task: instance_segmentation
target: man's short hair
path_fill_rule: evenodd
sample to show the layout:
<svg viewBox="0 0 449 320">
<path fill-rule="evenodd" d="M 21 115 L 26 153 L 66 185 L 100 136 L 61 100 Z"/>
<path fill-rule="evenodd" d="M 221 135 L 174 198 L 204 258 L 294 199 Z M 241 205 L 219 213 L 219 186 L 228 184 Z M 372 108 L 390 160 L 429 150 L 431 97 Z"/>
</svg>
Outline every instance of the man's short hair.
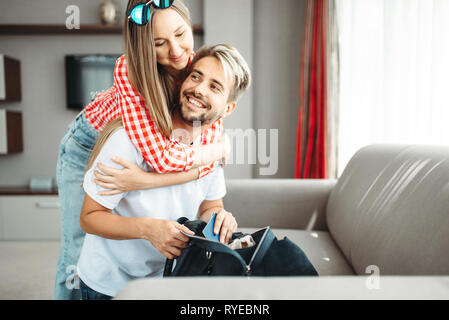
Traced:
<svg viewBox="0 0 449 320">
<path fill-rule="evenodd" d="M 197 51 L 195 56 L 190 65 L 188 72 L 192 72 L 193 67 L 197 61 L 205 57 L 214 57 L 219 60 L 224 70 L 225 77 L 232 77 L 233 81 L 233 86 L 229 94 L 228 101 L 236 101 L 246 89 L 250 86 L 251 80 L 251 73 L 248 64 L 238 51 L 237 49 L 229 45 L 223 44 L 218 44 L 213 46 L 203 46 Z"/>
</svg>

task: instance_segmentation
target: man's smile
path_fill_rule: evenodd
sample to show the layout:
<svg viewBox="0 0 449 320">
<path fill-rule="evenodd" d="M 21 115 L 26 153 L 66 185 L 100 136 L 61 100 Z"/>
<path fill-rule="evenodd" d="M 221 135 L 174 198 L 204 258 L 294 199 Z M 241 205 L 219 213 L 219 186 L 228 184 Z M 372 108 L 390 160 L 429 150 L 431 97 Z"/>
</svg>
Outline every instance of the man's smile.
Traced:
<svg viewBox="0 0 449 320">
<path fill-rule="evenodd" d="M 190 94 L 189 93 L 185 93 L 184 96 L 186 99 L 189 105 L 190 105 L 196 108 L 205 109 L 209 109 L 209 107 L 207 103 L 200 99 L 196 98 Z"/>
</svg>

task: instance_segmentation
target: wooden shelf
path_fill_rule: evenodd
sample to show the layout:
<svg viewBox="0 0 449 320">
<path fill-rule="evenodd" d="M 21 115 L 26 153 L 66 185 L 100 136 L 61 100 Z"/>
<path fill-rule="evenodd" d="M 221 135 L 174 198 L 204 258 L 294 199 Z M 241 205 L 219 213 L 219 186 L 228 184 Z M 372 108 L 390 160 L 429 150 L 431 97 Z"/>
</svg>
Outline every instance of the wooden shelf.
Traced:
<svg viewBox="0 0 449 320">
<path fill-rule="evenodd" d="M 46 25 L 30 24 L 2 24 L 0 27 L 0 35 L 27 35 L 50 34 L 121 34 L 121 26 L 92 25 L 81 25 L 79 29 L 67 29 L 65 25 L 58 25 L 50 24 Z"/>
<path fill-rule="evenodd" d="M 20 187 L 8 187 L 2 186 L 4 187 L 0 187 L 0 196 L 11 195 L 58 195 L 58 191 L 56 188 L 50 191 L 39 191 L 31 190 L 28 186 Z"/>
<path fill-rule="evenodd" d="M 2 138 L 0 142 L 0 155 L 6 155 L 18 153 L 23 152 L 23 141 L 22 118 L 22 113 L 19 111 L 13 111 L 1 109 L 0 112 L 0 135 Z"/>
<path fill-rule="evenodd" d="M 99 25 L 81 25 L 79 29 L 67 29 L 65 25 L 49 24 L 0 24 L 0 35 L 59 35 L 70 34 L 74 35 L 79 34 L 87 35 L 102 34 L 121 34 L 122 30 L 121 26 Z M 193 29 L 195 35 L 203 35 L 204 33 L 202 26 L 194 24 Z"/>
</svg>

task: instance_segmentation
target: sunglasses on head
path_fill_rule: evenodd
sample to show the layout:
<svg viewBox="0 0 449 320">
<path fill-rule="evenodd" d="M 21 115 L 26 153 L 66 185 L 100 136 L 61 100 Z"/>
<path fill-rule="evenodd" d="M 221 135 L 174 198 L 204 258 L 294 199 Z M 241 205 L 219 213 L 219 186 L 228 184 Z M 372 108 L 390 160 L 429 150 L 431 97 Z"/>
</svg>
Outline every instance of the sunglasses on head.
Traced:
<svg viewBox="0 0 449 320">
<path fill-rule="evenodd" d="M 145 3 L 140 3 L 132 7 L 127 14 L 128 15 L 128 19 L 138 25 L 145 25 L 149 22 L 151 14 L 150 9 L 151 4 L 160 9 L 164 9 L 168 8 L 173 4 L 174 0 L 151 0 Z"/>
</svg>

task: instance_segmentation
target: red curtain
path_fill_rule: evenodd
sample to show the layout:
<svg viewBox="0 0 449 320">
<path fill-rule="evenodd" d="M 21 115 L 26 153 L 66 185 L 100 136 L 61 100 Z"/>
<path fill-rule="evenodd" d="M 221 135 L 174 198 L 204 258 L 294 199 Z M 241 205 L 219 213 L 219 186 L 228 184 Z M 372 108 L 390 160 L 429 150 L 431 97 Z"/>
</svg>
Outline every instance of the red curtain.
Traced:
<svg viewBox="0 0 449 320">
<path fill-rule="evenodd" d="M 298 116 L 297 143 L 295 170 L 295 178 L 300 178 L 309 179 L 314 178 L 323 179 L 327 178 L 326 167 L 326 143 L 325 139 L 326 135 L 326 36 L 325 32 L 326 16 L 326 0 L 308 0 L 301 57 L 300 86 L 299 92 L 300 96 L 300 103 Z"/>
</svg>

